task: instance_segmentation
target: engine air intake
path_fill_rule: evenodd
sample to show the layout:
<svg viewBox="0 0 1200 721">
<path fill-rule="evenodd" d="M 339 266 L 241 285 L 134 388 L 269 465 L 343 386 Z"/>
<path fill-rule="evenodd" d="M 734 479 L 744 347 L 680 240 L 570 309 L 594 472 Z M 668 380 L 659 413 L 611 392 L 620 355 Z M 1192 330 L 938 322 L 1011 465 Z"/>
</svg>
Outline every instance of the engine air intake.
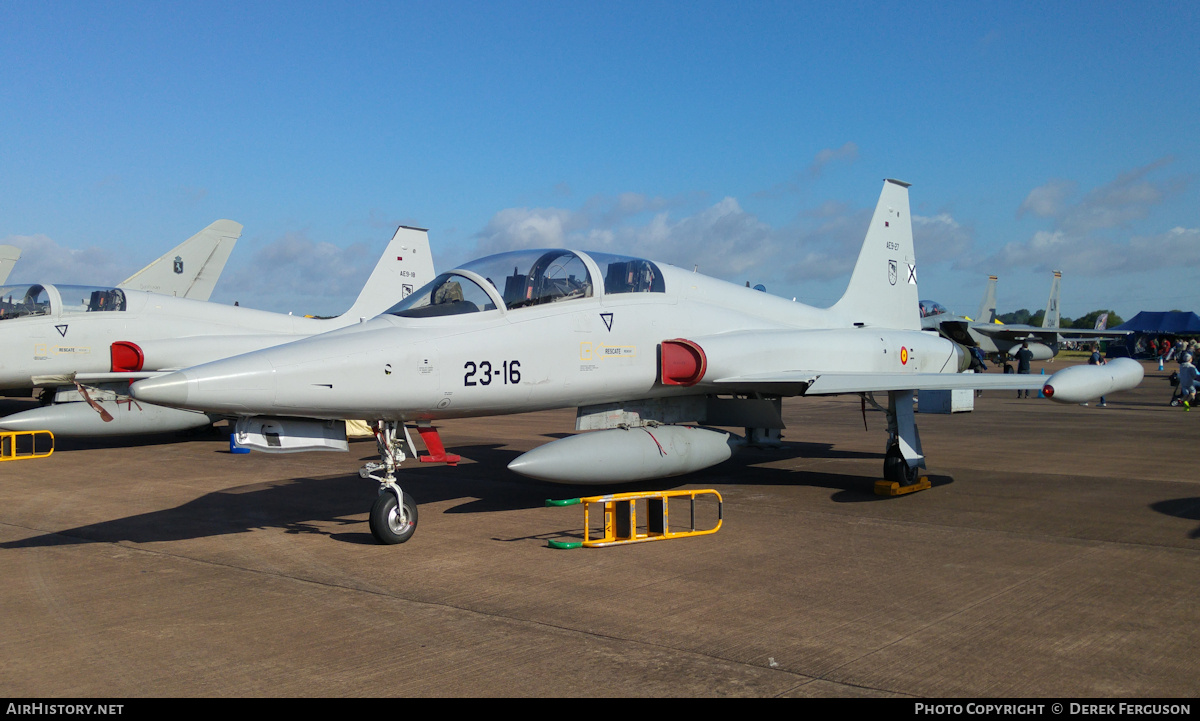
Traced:
<svg viewBox="0 0 1200 721">
<path fill-rule="evenodd" d="M 707 361 L 704 351 L 697 343 L 684 339 L 664 340 L 660 345 L 660 378 L 663 385 L 693 386 L 702 379 L 707 369 Z"/>
</svg>

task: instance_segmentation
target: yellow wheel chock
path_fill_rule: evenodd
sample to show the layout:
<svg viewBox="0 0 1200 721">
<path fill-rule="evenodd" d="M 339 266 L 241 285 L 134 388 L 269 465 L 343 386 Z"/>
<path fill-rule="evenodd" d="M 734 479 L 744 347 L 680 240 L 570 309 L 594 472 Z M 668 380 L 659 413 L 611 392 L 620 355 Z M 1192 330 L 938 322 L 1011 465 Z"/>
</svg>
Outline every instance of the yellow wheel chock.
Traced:
<svg viewBox="0 0 1200 721">
<path fill-rule="evenodd" d="M 927 476 L 921 476 L 916 482 L 905 486 L 893 481 L 880 480 L 875 482 L 874 490 L 876 495 L 885 496 L 897 496 L 924 490 L 931 488 L 931 483 Z"/>
<path fill-rule="evenodd" d="M 0 431 L 0 462 L 7 461 L 34 458 L 42 458 L 52 455 L 54 448 L 54 436 L 48 429 L 39 431 Z"/>
<path fill-rule="evenodd" d="M 715 489 L 693 490 L 633 492 L 560 500 L 546 500 L 546 506 L 584 505 L 584 540 L 580 542 L 548 541 L 548 547 L 562 549 L 585 547 L 600 547 L 712 534 L 718 531 L 722 524 L 722 497 Z M 669 524 L 668 502 L 669 498 L 687 498 L 690 502 L 690 525 L 688 530 L 671 530 Z M 701 496 L 715 496 L 717 504 L 717 519 L 715 527 L 697 530 L 696 525 L 696 499 Z M 603 504 L 604 536 L 597 539 L 590 538 L 590 508 L 591 504 Z M 646 524 L 643 531 L 639 531 L 637 520 L 638 501 L 643 501 Z"/>
</svg>

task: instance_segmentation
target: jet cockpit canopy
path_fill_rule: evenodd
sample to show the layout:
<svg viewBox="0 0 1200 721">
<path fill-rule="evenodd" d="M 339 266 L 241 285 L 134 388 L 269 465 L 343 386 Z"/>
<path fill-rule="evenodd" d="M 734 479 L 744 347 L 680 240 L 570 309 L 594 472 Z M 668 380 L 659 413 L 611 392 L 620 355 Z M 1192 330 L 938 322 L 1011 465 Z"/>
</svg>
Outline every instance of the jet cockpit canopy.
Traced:
<svg viewBox="0 0 1200 721">
<path fill-rule="evenodd" d="M 64 285 L 34 284 L 30 285 L 14 285 L 0 287 L 0 320 L 34 316 L 61 315 L 65 313 L 73 313 L 127 310 L 127 298 L 121 288 Z"/>
<path fill-rule="evenodd" d="M 514 251 L 478 259 L 439 276 L 386 312 L 403 317 L 428 317 L 495 310 L 501 303 L 508 310 L 593 297 L 595 282 L 589 261 L 595 265 L 604 281 L 604 293 L 666 292 L 660 269 L 650 261 L 606 253 L 579 253 L 564 249 L 538 249 Z"/>
<path fill-rule="evenodd" d="M 929 300 L 919 300 L 920 314 L 922 318 L 938 315 L 947 314 L 948 310 L 939 303 Z"/>
</svg>

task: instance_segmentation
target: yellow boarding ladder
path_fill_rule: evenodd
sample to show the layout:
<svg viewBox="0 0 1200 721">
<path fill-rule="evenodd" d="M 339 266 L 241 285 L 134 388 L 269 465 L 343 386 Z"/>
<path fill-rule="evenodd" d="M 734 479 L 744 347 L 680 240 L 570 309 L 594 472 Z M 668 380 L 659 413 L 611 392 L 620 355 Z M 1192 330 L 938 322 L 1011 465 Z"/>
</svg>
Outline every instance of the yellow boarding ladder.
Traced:
<svg viewBox="0 0 1200 721">
<path fill-rule="evenodd" d="M 46 457 L 52 454 L 54 449 L 54 438 L 52 433 L 46 429 L 37 431 L 0 431 L 0 462 L 15 460 Z"/>
<path fill-rule="evenodd" d="M 711 534 L 717 532 L 722 524 L 722 496 L 716 491 L 711 489 L 693 490 L 633 492 L 562 500 L 546 500 L 546 506 L 584 505 L 584 540 L 580 542 L 563 542 L 551 540 L 547 544 L 553 548 L 567 549 L 581 547 L 599 547 Z M 668 498 L 685 497 L 690 500 L 690 525 L 688 530 L 671 531 L 669 523 Z M 696 499 L 700 496 L 715 496 L 717 503 L 717 521 L 715 527 L 707 529 L 696 529 Z M 593 540 L 590 536 L 590 508 L 592 504 L 603 504 L 604 524 L 604 536 Z M 646 523 L 645 532 L 639 532 L 637 522 L 637 501 L 644 501 Z"/>
</svg>

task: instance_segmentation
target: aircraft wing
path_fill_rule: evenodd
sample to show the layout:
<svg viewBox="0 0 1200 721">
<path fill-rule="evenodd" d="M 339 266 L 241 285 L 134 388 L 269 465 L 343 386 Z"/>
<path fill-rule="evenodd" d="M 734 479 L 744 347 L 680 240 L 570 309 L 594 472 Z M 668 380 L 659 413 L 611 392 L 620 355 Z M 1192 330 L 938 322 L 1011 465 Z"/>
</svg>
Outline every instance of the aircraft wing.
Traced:
<svg viewBox="0 0 1200 721">
<path fill-rule="evenodd" d="M 1128 335 L 1133 331 L 1123 330 L 1102 330 L 1079 328 L 1060 328 L 1055 329 L 1060 336 L 1070 340 L 1078 340 L 1093 339 L 1100 340 L 1121 337 Z"/>
<path fill-rule="evenodd" d="M 1067 339 L 1075 340 L 1086 337 L 1109 338 L 1121 337 L 1128 335 L 1130 331 L 1103 330 L 1072 328 L 1047 328 L 1038 326 L 1022 325 L 977 325 L 972 325 L 972 330 L 991 337 L 1017 341 L 1028 338 L 1035 338 L 1055 334 Z"/>
<path fill-rule="evenodd" d="M 1018 341 L 1031 338 L 1040 338 L 1058 333 L 1059 329 L 1027 325 L 1001 324 L 972 324 L 972 330 L 990 337 L 1013 341 Z"/>
<path fill-rule="evenodd" d="M 72 373 L 41 375 L 31 376 L 31 382 L 36 387 L 70 385 L 76 382 L 83 383 L 97 383 L 139 380 L 165 374 L 172 371 L 168 370 L 159 370 L 155 371 L 121 372 L 95 373 Z"/>
<path fill-rule="evenodd" d="M 1047 376 L 1027 374 L 928 373 L 908 373 L 786 371 L 778 373 L 754 375 L 716 379 L 715 383 L 729 387 L 730 391 L 776 393 L 787 395 L 821 395 L 910 390 L 998 389 L 1003 390 L 1040 389 L 1047 380 Z"/>
</svg>

